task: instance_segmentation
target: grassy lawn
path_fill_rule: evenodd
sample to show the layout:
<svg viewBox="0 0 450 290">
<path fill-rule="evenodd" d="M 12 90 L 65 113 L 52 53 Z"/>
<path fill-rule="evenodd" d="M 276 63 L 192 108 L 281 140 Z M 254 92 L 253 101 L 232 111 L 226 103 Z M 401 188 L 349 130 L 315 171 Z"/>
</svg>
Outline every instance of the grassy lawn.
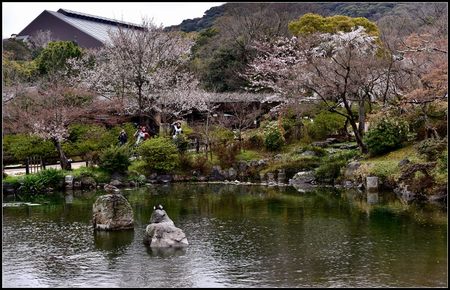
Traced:
<svg viewBox="0 0 450 290">
<path fill-rule="evenodd" d="M 410 145 L 392 152 L 390 152 L 384 155 L 370 158 L 361 161 L 361 166 L 359 170 L 364 176 L 370 175 L 374 175 L 383 178 L 397 179 L 400 175 L 400 167 L 397 165 L 400 161 L 407 158 L 410 162 L 415 163 L 421 163 L 427 161 L 422 157 L 421 157 L 414 147 L 414 145 Z"/>
<path fill-rule="evenodd" d="M 247 150 L 241 150 L 241 151 L 236 157 L 237 160 L 241 161 L 245 161 L 258 160 L 263 159 L 267 157 L 267 154 L 264 153 L 259 151 L 246 149 Z"/>
</svg>

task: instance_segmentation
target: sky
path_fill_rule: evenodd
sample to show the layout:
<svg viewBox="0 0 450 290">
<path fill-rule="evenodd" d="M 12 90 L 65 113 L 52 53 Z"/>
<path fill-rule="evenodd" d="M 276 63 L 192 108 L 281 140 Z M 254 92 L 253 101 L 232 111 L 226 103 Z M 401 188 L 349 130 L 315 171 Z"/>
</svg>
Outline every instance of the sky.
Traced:
<svg viewBox="0 0 450 290">
<path fill-rule="evenodd" d="M 183 20 L 202 17 L 205 11 L 212 7 L 224 4 L 226 2 L 2 2 L 2 38 L 8 38 L 13 34 L 17 34 L 21 31 L 34 19 L 45 10 L 56 11 L 61 8 L 103 17 L 139 24 L 143 18 L 153 19 L 155 24 L 166 26 L 176 25 L 180 24 Z"/>
</svg>

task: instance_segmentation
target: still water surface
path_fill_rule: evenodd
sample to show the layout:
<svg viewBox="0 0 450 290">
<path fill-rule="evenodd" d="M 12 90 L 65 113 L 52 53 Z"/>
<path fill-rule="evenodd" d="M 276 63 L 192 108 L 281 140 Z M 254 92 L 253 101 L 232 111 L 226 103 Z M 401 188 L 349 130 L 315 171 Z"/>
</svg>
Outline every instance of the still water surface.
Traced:
<svg viewBox="0 0 450 290">
<path fill-rule="evenodd" d="M 368 196 L 360 193 L 323 188 L 301 194 L 291 187 L 274 187 L 210 184 L 174 184 L 167 186 L 156 186 L 124 191 L 134 210 L 135 227 L 132 231 L 112 232 L 94 232 L 91 223 L 93 202 L 101 192 L 76 193 L 39 206 L 3 207 L 3 234 L 2 287 L 404 287 L 447 287 L 447 212 L 435 208 L 406 206 L 389 193 Z M 190 244 L 186 250 L 172 251 L 155 251 L 143 244 L 143 231 L 148 224 L 153 206 L 162 203 L 168 214 L 185 233 Z"/>
</svg>

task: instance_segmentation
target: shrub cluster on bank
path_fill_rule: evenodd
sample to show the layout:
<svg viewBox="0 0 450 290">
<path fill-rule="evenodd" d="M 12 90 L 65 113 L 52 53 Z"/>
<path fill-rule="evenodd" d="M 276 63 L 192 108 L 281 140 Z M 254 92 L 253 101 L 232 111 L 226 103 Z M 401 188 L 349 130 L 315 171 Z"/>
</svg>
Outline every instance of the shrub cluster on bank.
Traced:
<svg viewBox="0 0 450 290">
<path fill-rule="evenodd" d="M 393 184 L 400 179 L 405 169 L 398 164 L 405 158 L 412 164 L 404 168 L 430 163 L 430 167 L 427 172 L 432 178 L 433 185 L 447 185 L 447 138 L 426 138 L 419 140 L 416 133 L 404 119 L 386 116 L 372 119 L 364 140 L 370 154 L 361 154 L 354 143 L 336 143 L 337 138 L 328 138 L 336 135 L 344 141 L 350 138 L 344 133 L 345 121 L 329 112 L 319 112 L 314 117 L 314 121 L 287 114 L 283 118 L 276 120 L 269 118 L 262 122 L 260 127 L 242 132 L 243 139 L 239 141 L 237 133 L 223 126 L 215 125 L 210 128 L 209 137 L 209 148 L 208 152 L 189 150 L 189 134 L 183 134 L 176 138 L 169 136 L 154 136 L 136 146 L 133 137 L 134 125 L 129 123 L 108 129 L 93 125 L 72 125 L 68 140 L 63 145 L 69 153 L 82 155 L 89 158 L 93 167 L 83 168 L 69 172 L 50 170 L 21 177 L 8 177 L 4 180 L 18 188 L 22 195 L 33 195 L 62 188 L 64 174 L 73 174 L 76 180 L 91 180 L 97 184 L 110 183 L 114 174 L 122 175 L 125 181 L 136 185 L 143 184 L 152 176 L 163 174 L 185 176 L 187 180 L 195 180 L 202 176 L 207 179 L 218 168 L 225 170 L 231 169 L 239 174 L 233 178 L 258 179 L 260 174 L 284 172 L 289 180 L 299 171 L 312 171 L 317 182 L 333 184 L 340 181 L 346 166 L 350 161 L 359 160 L 362 164 L 356 174 L 362 176 L 374 175 L 379 177 L 384 184 Z M 49 157 L 54 148 L 34 137 L 27 138 L 21 135 L 10 135 L 5 142 L 6 153 L 15 158 L 22 158 L 33 152 Z M 125 128 L 130 137 L 128 143 L 123 146 L 117 144 L 117 137 L 121 128 Z M 254 161 L 261 161 L 259 167 L 242 169 L 242 163 L 250 163 Z M 419 171 L 413 178 L 413 184 L 419 185 L 423 177 Z M 194 135 L 194 131 L 185 125 L 186 130 Z"/>
</svg>

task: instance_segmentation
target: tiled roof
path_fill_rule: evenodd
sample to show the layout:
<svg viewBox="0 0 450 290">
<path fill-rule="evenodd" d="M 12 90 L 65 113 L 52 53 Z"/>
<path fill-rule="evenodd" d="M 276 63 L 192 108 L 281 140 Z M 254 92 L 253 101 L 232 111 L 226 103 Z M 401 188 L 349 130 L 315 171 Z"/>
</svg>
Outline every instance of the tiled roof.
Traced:
<svg viewBox="0 0 450 290">
<path fill-rule="evenodd" d="M 115 20 L 103 17 L 91 15 L 90 14 L 78 12 L 66 9 L 60 9 L 56 12 L 66 15 L 66 16 L 78 18 L 82 18 L 98 22 L 102 22 L 107 23 L 114 25 L 120 25 L 138 28 L 142 27 L 141 26 L 133 23 L 123 21 Z"/>
<path fill-rule="evenodd" d="M 64 9 L 59 9 L 57 12 L 49 11 L 48 12 L 71 25 L 95 38 L 104 43 L 108 42 L 109 38 L 108 31 L 115 32 L 118 28 L 118 26 L 134 28 L 140 28 L 140 26 L 135 24 L 121 21 L 114 20 L 106 18 L 73 11 L 68 10 Z"/>
</svg>

